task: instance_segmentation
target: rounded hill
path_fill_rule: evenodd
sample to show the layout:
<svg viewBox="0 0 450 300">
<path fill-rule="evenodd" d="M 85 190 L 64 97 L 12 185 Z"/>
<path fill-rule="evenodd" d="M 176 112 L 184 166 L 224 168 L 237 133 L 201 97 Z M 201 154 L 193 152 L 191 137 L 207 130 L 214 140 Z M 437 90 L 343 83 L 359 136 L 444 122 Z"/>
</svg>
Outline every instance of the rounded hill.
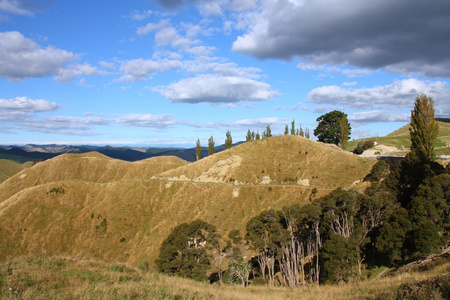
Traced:
<svg viewBox="0 0 450 300">
<path fill-rule="evenodd" d="M 370 171 L 375 159 L 361 158 L 326 145 L 295 136 L 280 136 L 243 144 L 191 163 L 172 157 L 160 157 L 132 163 L 111 159 L 97 153 L 64 155 L 38 164 L 17 174 L 0 185 L 0 194 L 2 198 L 0 205 L 0 235 L 3 239 L 0 248 L 0 257 L 37 253 L 78 255 L 110 261 L 128 262 L 137 265 L 147 261 L 152 269 L 161 244 L 173 228 L 181 223 L 199 219 L 214 225 L 224 235 L 236 228 L 245 235 L 245 226 L 249 219 L 267 209 L 280 209 L 284 206 L 296 204 L 304 205 L 336 188 L 358 188 L 357 182 L 364 178 Z"/>
</svg>

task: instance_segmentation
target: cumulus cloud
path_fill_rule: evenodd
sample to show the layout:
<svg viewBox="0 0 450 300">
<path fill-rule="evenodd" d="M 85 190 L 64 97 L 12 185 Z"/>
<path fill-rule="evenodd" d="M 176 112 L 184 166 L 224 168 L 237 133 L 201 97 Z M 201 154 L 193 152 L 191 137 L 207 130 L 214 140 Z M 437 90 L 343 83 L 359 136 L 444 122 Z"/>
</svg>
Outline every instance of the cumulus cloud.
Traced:
<svg viewBox="0 0 450 300">
<path fill-rule="evenodd" d="M 0 32 L 0 76 L 12 81 L 24 80 L 30 77 L 45 77 L 57 73 L 66 64 L 76 58 L 73 53 L 50 46 L 46 48 L 41 47 L 33 41 L 24 37 L 22 34 L 16 31 L 10 32 Z"/>
<path fill-rule="evenodd" d="M 148 60 L 139 58 L 141 59 L 136 59 L 125 62 L 120 66 L 120 70 L 126 73 L 120 79 L 121 81 L 136 82 L 145 80 L 149 75 L 159 72 L 166 71 L 171 69 L 178 68 L 182 66 L 182 62 L 175 60 L 164 59 L 160 60 Z"/>
<path fill-rule="evenodd" d="M 307 61 L 318 64 L 350 65 L 362 68 L 373 69 L 385 68 L 391 72 L 418 73 L 432 77 L 450 77 L 450 59 L 447 51 L 450 47 L 450 28 L 449 23 L 450 1 L 396 0 L 364 1 L 354 0 L 332 1 L 325 0 L 303 1 L 272 0 L 262 2 L 261 8 L 256 14 L 252 11 L 247 20 L 251 24 L 243 35 L 238 37 L 232 45 L 233 50 L 263 59 L 271 58 L 289 60 L 296 57 L 300 57 Z"/>
<path fill-rule="evenodd" d="M 165 87 L 156 88 L 153 90 L 160 93 L 166 98 L 174 102 L 189 103 L 229 103 L 247 101 L 260 101 L 272 99 L 279 92 L 272 90 L 269 84 L 242 77 L 211 75 L 200 75 L 196 77 L 184 79 Z"/>
<path fill-rule="evenodd" d="M 52 111 L 58 109 L 58 104 L 54 102 L 46 101 L 48 100 L 38 99 L 34 100 L 27 97 L 17 97 L 12 99 L 0 99 L 0 109 L 11 111 L 34 112 L 39 112 Z"/>
<path fill-rule="evenodd" d="M 392 109 L 398 109 L 413 108 L 415 99 L 419 94 L 424 93 L 434 98 L 436 114 L 441 115 L 450 114 L 450 109 L 448 104 L 450 97 L 450 91 L 447 87 L 447 83 L 442 81 L 431 82 L 414 79 L 404 79 L 406 80 L 397 81 L 389 85 L 358 89 L 350 88 L 343 88 L 339 86 L 324 86 L 314 89 L 308 93 L 306 102 L 321 105 L 327 104 L 334 105 L 341 105 L 355 110 L 384 109 L 389 106 Z"/>
</svg>

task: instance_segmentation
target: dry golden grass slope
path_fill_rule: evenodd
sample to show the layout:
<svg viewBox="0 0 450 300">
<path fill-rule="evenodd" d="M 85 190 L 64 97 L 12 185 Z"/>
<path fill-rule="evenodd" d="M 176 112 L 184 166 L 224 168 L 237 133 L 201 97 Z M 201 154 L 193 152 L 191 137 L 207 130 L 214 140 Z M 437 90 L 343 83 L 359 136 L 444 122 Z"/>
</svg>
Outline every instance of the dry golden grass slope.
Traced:
<svg viewBox="0 0 450 300">
<path fill-rule="evenodd" d="M 10 160 L 4 159 L 0 159 L 0 183 L 4 181 L 10 177 L 16 174 L 21 171 L 27 167 L 31 166 L 31 164 L 23 164 Z"/>
<path fill-rule="evenodd" d="M 19 173 L 0 184 L 0 258 L 35 253 L 78 255 L 110 261 L 124 262 L 136 265 L 147 261 L 152 269 L 162 241 L 177 224 L 199 218 L 216 226 L 220 232 L 225 234 L 233 229 L 240 229 L 242 233 L 248 220 L 265 209 L 278 208 L 295 203 L 304 204 L 309 203 L 313 188 L 317 189 L 316 198 L 338 187 L 347 188 L 361 186 L 356 183 L 368 173 L 376 160 L 358 157 L 335 149 L 326 145 L 295 136 L 280 136 L 263 140 L 246 143 L 193 163 L 188 163 L 173 157 L 161 157 L 133 163 L 110 159 L 96 153 L 76 155 L 63 155 L 36 165 Z"/>
</svg>

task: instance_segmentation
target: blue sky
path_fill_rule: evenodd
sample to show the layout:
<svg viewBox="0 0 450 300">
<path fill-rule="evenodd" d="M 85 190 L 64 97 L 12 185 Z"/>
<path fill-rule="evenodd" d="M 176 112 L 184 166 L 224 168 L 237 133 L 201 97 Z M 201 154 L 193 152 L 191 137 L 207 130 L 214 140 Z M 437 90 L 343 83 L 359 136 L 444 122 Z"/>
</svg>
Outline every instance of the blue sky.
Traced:
<svg viewBox="0 0 450 300">
<path fill-rule="evenodd" d="M 375 1 L 353 0 L 146 0 L 123 1 L 0 0 L 0 144 L 68 144 L 170 146 L 194 147 L 198 137 L 205 147 L 209 137 L 213 135 L 217 145 L 223 143 L 227 130 L 231 132 L 234 142 L 244 140 L 248 129 L 261 132 L 270 124 L 273 134 L 283 134 L 285 125 L 294 119 L 297 125 L 314 130 L 317 118 L 324 113 L 337 109 L 347 113 L 352 129 L 352 138 L 385 135 L 409 122 L 410 113 L 417 95 L 424 93 L 435 98 L 436 117 L 450 117 L 450 0 L 379 0 Z"/>
</svg>

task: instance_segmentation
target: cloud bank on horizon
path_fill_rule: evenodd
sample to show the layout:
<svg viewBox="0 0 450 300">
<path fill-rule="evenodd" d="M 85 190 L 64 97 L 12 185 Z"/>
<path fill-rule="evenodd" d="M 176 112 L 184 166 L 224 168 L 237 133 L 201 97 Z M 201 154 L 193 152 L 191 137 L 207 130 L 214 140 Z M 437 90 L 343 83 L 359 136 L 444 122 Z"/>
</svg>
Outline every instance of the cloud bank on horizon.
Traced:
<svg viewBox="0 0 450 300">
<path fill-rule="evenodd" d="M 432 96 L 435 101 L 436 116 L 450 117 L 450 2 L 442 0 L 399 0 L 395 1 L 329 0 L 146 0 L 108 4 L 101 1 L 40 1 L 0 0 L 0 134 L 2 143 L 72 143 L 182 145 L 193 146 L 197 138 L 206 141 L 212 134 L 217 141 L 230 129 L 235 141 L 243 140 L 248 129 L 263 131 L 268 123 L 275 134 L 281 134 L 294 118 L 299 126 L 315 129 L 316 118 L 327 111 L 338 109 L 347 113 L 352 124 L 354 138 L 387 134 L 408 122 L 415 97 L 422 93 Z"/>
</svg>

